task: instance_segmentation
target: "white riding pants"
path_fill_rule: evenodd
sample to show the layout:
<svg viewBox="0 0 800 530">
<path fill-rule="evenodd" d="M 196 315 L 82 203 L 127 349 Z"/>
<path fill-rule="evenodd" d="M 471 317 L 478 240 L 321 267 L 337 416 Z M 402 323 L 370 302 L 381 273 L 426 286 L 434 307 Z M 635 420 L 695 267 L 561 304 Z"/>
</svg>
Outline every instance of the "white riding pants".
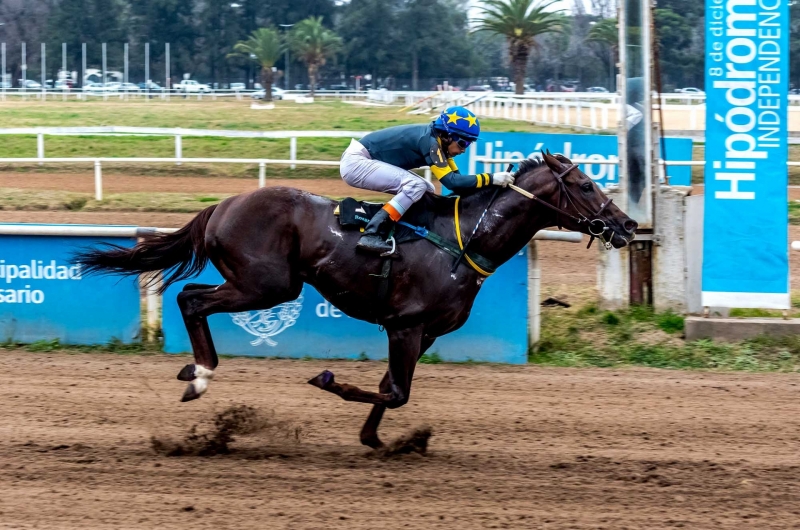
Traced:
<svg viewBox="0 0 800 530">
<path fill-rule="evenodd" d="M 421 177 L 411 172 L 371 158 L 366 148 L 356 140 L 351 140 L 350 144 L 342 156 L 340 166 L 340 173 L 344 181 L 353 187 L 375 191 L 396 194 L 390 202 L 401 215 L 424 195 L 425 191 L 435 192 L 434 186 Z"/>
</svg>

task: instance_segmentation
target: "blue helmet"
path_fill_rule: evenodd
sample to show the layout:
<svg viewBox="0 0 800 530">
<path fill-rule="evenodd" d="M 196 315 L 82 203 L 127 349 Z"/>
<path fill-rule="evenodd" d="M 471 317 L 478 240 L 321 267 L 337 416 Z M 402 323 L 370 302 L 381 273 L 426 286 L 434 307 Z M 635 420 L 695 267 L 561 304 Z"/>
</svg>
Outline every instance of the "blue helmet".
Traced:
<svg viewBox="0 0 800 530">
<path fill-rule="evenodd" d="M 480 125 L 476 115 L 466 108 L 461 106 L 452 106 L 444 110 L 436 119 L 433 123 L 433 128 L 437 130 L 442 131 L 452 136 L 456 136 L 465 140 L 474 141 L 478 139 L 480 132 Z"/>
</svg>

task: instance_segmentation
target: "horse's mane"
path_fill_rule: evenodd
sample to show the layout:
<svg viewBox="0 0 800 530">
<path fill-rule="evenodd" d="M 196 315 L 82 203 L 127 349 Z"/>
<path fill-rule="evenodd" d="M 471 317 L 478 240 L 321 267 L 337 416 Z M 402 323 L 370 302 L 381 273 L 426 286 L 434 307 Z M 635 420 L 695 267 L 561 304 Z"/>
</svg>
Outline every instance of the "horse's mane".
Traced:
<svg viewBox="0 0 800 530">
<path fill-rule="evenodd" d="M 546 162 L 541 158 L 528 158 L 520 162 L 517 171 L 513 175 L 515 179 L 524 174 L 543 165 Z"/>
</svg>

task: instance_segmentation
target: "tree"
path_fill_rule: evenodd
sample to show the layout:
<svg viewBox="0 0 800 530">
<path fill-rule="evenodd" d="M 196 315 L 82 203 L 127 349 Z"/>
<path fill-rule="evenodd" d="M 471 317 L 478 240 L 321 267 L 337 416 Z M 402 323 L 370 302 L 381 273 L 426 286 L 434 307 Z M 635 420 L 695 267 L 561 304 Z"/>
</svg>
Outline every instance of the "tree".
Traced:
<svg viewBox="0 0 800 530">
<path fill-rule="evenodd" d="M 606 18 L 594 23 L 590 29 L 586 41 L 599 44 L 607 50 L 607 63 L 609 75 L 609 89 L 613 90 L 615 85 L 614 78 L 615 66 L 618 49 L 618 35 L 617 20 L 614 18 Z"/>
<path fill-rule="evenodd" d="M 127 40 L 123 21 L 126 5 L 122 0 L 62 0 L 54 5 L 48 19 L 48 40 L 56 46 L 66 42 L 68 55 L 68 64 L 79 66 L 81 59 L 81 43 L 87 43 L 87 62 L 89 67 L 100 67 L 102 63 L 101 43 L 107 43 L 107 59 L 108 69 L 113 70 L 121 69 L 123 44 Z"/>
<path fill-rule="evenodd" d="M 259 63 L 262 69 L 261 76 L 262 82 L 265 92 L 265 101 L 272 101 L 272 92 L 273 66 L 280 57 L 283 50 L 283 43 L 280 35 L 276 28 L 260 28 L 252 33 L 250 37 L 245 41 L 240 41 L 233 46 L 234 53 L 227 54 L 229 58 L 242 56 L 250 58 Z"/>
<path fill-rule="evenodd" d="M 404 54 L 398 48 L 401 43 L 397 35 L 397 14 L 400 8 L 400 0 L 353 0 L 342 7 L 342 15 L 337 27 L 345 43 L 345 60 L 347 68 L 351 73 L 363 74 L 370 73 L 374 84 L 378 78 L 381 74 L 395 74 L 405 61 Z"/>
<path fill-rule="evenodd" d="M 318 69 L 325 64 L 327 59 L 342 48 L 342 41 L 334 32 L 324 27 L 322 23 L 322 17 L 310 17 L 295 24 L 290 33 L 289 38 L 290 49 L 307 65 L 312 97 L 315 93 Z"/>
<path fill-rule="evenodd" d="M 197 73 L 194 68 L 198 63 L 196 53 L 195 40 L 197 36 L 193 21 L 193 12 L 197 2 L 193 0 L 129 0 L 130 22 L 128 29 L 131 40 L 131 76 L 144 74 L 143 62 L 134 60 L 134 56 L 143 57 L 145 43 L 149 44 L 149 57 L 151 64 L 150 72 L 152 77 L 159 77 L 164 70 L 165 60 L 165 44 L 170 43 L 170 58 L 172 71 L 179 73 L 190 72 Z"/>
<path fill-rule="evenodd" d="M 403 75 L 411 71 L 411 90 L 418 90 L 419 78 L 436 78 L 438 83 L 442 77 L 470 77 L 473 72 L 472 67 L 476 60 L 476 53 L 472 46 L 465 12 L 454 0 L 405 0 L 398 14 L 396 27 L 400 38 L 396 49 L 403 50 L 403 63 L 398 64 L 396 75 Z"/>
<path fill-rule="evenodd" d="M 561 31 L 564 19 L 560 11 L 547 11 L 557 0 L 553 0 L 538 4 L 538 0 L 485 0 L 482 19 L 477 20 L 476 31 L 487 31 L 505 36 L 508 44 L 509 59 L 512 67 L 516 93 L 523 94 L 527 63 L 532 48 L 537 45 L 535 38 L 540 35 Z"/>
</svg>

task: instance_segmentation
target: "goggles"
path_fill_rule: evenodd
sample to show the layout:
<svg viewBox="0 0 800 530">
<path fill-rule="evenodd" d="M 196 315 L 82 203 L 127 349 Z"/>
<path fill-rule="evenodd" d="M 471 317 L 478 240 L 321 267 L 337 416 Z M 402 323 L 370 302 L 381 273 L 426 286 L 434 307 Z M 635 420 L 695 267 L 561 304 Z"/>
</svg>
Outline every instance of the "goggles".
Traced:
<svg viewBox="0 0 800 530">
<path fill-rule="evenodd" d="M 469 140 L 461 138 L 461 137 L 456 134 L 452 133 L 448 134 L 452 140 L 457 143 L 457 145 L 463 149 L 465 149 L 469 147 L 473 141 L 474 140 Z"/>
</svg>

